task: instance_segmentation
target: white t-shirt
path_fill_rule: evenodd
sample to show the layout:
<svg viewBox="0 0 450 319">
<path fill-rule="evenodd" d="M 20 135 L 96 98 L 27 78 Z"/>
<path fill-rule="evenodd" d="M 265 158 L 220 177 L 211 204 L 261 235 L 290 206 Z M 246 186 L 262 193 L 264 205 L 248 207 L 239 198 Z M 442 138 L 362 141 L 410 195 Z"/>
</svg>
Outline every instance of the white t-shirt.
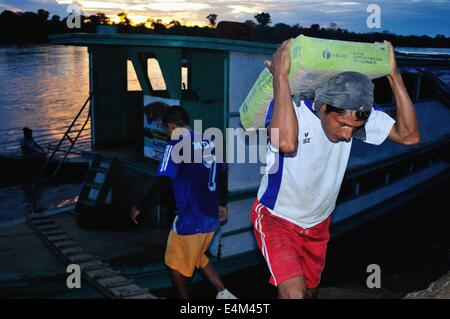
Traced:
<svg viewBox="0 0 450 319">
<path fill-rule="evenodd" d="M 349 159 L 352 141 L 333 143 L 326 136 L 322 128 L 320 120 L 312 110 L 309 101 L 302 101 L 299 108 L 293 102 L 299 125 L 298 148 L 296 155 L 291 155 L 280 153 L 269 144 L 266 157 L 266 172 L 262 179 L 257 196 L 259 201 L 268 208 L 272 214 L 287 220 L 304 228 L 309 228 L 325 220 L 334 210 L 337 198 Z M 395 121 L 388 115 L 382 111 L 373 109 L 365 126 L 366 134 L 366 143 L 379 145 L 386 139 Z M 270 109 L 268 115 L 272 114 Z"/>
</svg>

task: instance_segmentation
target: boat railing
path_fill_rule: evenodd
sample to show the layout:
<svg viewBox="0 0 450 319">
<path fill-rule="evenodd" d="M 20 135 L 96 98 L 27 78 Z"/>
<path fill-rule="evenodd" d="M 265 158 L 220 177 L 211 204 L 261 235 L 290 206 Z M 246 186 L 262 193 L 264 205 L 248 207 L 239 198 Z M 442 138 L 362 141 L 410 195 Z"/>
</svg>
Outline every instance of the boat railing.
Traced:
<svg viewBox="0 0 450 319">
<path fill-rule="evenodd" d="M 47 153 L 55 152 L 60 153 L 66 153 L 66 150 L 64 149 L 59 149 L 51 143 L 48 144 L 48 149 Z M 82 155 L 82 151 L 78 150 L 71 149 L 73 150 L 70 150 L 69 154 Z"/>
<path fill-rule="evenodd" d="M 373 165 L 352 169 L 346 172 L 337 201 L 337 205 L 353 200 L 361 196 L 388 186 L 390 184 L 400 180 L 431 167 L 439 162 L 444 161 L 448 163 L 449 159 L 450 145 L 450 136 L 446 136 L 440 140 L 418 149 L 373 164 Z M 234 201 L 245 200 L 249 198 L 256 198 L 258 187 L 249 190 L 232 192 L 228 194 L 228 201 Z M 222 232 L 221 237 L 223 238 L 248 232 L 253 230 L 253 226 L 246 226 L 244 227 Z M 448 168 L 445 173 L 434 179 L 433 182 L 438 182 L 449 177 L 450 172 Z M 425 188 L 426 185 L 422 183 L 419 187 Z M 410 189 L 402 194 L 405 194 L 413 191 Z M 427 184 L 431 184 L 428 180 Z"/>
<path fill-rule="evenodd" d="M 338 202 L 346 201 L 370 192 L 425 169 L 441 161 L 448 161 L 448 156 L 450 148 L 450 136 L 446 136 L 437 141 L 403 154 L 398 155 L 394 157 L 383 160 L 381 162 L 352 169 L 346 172 L 341 190 L 338 198 Z"/>
<path fill-rule="evenodd" d="M 450 135 L 447 135 L 435 142 L 430 143 L 421 147 L 377 162 L 370 165 L 366 165 L 348 169 L 345 174 L 340 193 L 338 197 L 338 203 L 344 201 L 350 200 L 400 179 L 404 178 L 410 175 L 433 165 L 442 160 L 449 161 L 450 143 Z M 257 196 L 258 187 L 253 188 L 240 191 L 233 191 L 228 194 L 228 201 L 237 201 Z"/>
<path fill-rule="evenodd" d="M 91 92 L 83 105 L 63 135 L 63 136 L 56 146 L 49 146 L 49 150 L 52 150 L 51 154 L 47 158 L 40 170 L 36 176 L 32 185 L 32 192 L 31 196 L 33 213 L 37 212 L 37 191 L 40 184 L 51 179 L 57 175 L 69 154 L 74 153 L 73 148 L 84 129 L 89 121 L 91 115 L 88 107 L 88 114 L 82 123 L 81 127 L 74 130 L 72 129 L 76 124 L 85 110 L 92 97 L 92 93 Z M 56 154 L 62 152 L 63 156 L 57 158 L 58 163 L 54 170 L 50 174 L 46 175 L 50 163 L 56 158 Z M 61 148 L 66 141 L 70 142 L 67 148 Z M 75 136 L 71 136 L 71 133 L 75 134 Z"/>
</svg>

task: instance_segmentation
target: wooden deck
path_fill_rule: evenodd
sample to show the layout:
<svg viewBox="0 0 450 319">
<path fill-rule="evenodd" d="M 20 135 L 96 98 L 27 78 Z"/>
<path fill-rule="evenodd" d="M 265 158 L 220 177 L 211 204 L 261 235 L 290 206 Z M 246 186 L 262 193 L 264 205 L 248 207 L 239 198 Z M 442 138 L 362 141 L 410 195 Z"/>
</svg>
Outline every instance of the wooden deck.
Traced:
<svg viewBox="0 0 450 319">
<path fill-rule="evenodd" d="M 112 267 L 133 266 L 145 265 L 162 262 L 169 230 L 156 228 L 149 225 L 143 225 L 139 228 L 125 231 L 112 231 L 100 230 L 92 231 L 83 229 L 78 226 L 74 213 L 66 212 L 51 217 L 55 227 L 46 231 L 60 231 L 76 243 L 76 246 Z M 0 281 L 5 282 L 9 280 L 23 283 L 48 280 L 49 277 L 66 273 L 66 265 L 55 253 L 50 250 L 31 227 L 25 223 L 7 227 L 0 230 L 0 257 L 1 261 L 0 266 Z"/>
<path fill-rule="evenodd" d="M 92 255 L 77 245 L 77 243 L 64 232 L 60 226 L 56 225 L 52 217 L 42 216 L 36 214 L 28 216 L 27 222 L 30 226 L 39 236 L 46 245 L 66 264 L 75 264 L 79 266 L 84 279 L 109 298 L 120 299 L 156 299 L 156 297 L 147 290 L 137 285 L 131 280 L 123 276 L 120 271 L 115 270 L 109 267 L 109 264 L 102 262 L 99 258 Z"/>
</svg>

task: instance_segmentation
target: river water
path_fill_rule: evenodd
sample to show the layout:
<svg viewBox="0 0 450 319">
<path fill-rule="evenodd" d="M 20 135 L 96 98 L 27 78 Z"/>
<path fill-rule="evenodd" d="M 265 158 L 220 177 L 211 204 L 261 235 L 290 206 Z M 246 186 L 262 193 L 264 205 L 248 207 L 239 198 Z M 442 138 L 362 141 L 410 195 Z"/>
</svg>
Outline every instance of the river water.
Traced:
<svg viewBox="0 0 450 319">
<path fill-rule="evenodd" d="M 2 45 L 0 49 L 0 81 L 1 85 L 0 96 L 0 154 L 20 154 L 20 148 L 18 142 L 22 136 L 22 128 L 27 126 L 33 129 L 35 140 L 46 149 L 49 143 L 55 144 L 59 141 L 89 95 L 89 64 L 87 48 L 83 47 L 51 45 Z M 90 126 L 89 122 L 76 145 L 79 149 L 90 149 Z M 133 69 L 128 67 L 129 89 L 140 89 Z M 78 124 L 75 129 L 82 125 Z"/>
<path fill-rule="evenodd" d="M 0 46 L 0 81 L 1 85 L 0 98 L 0 154 L 9 153 L 17 154 L 19 150 L 18 140 L 22 137 L 22 128 L 27 126 L 34 130 L 35 140 L 45 149 L 49 143 L 57 143 L 88 96 L 89 86 L 87 49 L 80 47 L 41 45 L 12 45 L 10 46 Z M 85 131 L 77 145 L 86 148 L 90 147 L 89 129 Z"/>
</svg>

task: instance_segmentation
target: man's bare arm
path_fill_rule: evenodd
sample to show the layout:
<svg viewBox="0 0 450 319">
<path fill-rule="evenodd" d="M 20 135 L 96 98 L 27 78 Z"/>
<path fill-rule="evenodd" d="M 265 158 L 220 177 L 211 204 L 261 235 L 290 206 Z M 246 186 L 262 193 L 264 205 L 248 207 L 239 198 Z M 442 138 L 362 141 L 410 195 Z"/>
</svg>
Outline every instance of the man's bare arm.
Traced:
<svg viewBox="0 0 450 319">
<path fill-rule="evenodd" d="M 281 152 L 286 153 L 296 153 L 298 145 L 298 123 L 292 101 L 290 88 L 288 78 L 290 67 L 290 52 L 289 50 L 292 40 L 288 40 L 283 42 L 274 55 L 272 61 L 265 61 L 266 66 L 269 68 L 273 75 L 274 103 L 275 103 L 270 122 L 269 133 L 271 144 Z"/>
<path fill-rule="evenodd" d="M 158 176 L 154 182 L 149 186 L 144 194 L 134 207 L 133 205 L 131 210 L 130 217 L 134 223 L 138 224 L 137 218 L 141 212 L 144 208 L 152 203 L 157 199 L 165 192 L 169 189 L 172 184 L 172 179 L 167 176 Z"/>
<path fill-rule="evenodd" d="M 420 133 L 417 119 L 413 104 L 405 87 L 401 74 L 398 72 L 395 57 L 393 46 L 389 42 L 385 41 L 389 44 L 392 72 L 387 77 L 395 97 L 396 105 L 396 111 L 397 119 L 388 136 L 389 139 L 395 142 L 405 145 L 412 145 L 420 143 Z"/>
</svg>

